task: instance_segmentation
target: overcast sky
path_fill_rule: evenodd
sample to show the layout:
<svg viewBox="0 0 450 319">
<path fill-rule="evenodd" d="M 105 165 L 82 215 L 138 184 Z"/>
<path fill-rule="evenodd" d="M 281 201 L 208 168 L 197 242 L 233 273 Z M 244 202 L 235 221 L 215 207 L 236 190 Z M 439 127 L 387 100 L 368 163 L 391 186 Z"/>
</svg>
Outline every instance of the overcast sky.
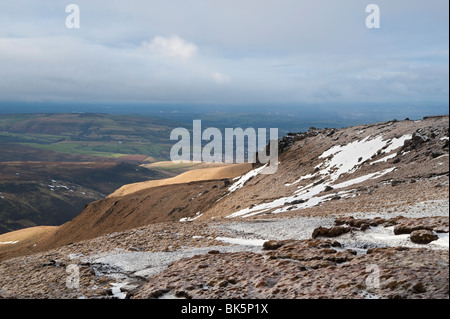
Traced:
<svg viewBox="0 0 450 319">
<path fill-rule="evenodd" d="M 35 102 L 66 102 L 223 103 L 253 104 L 258 103 L 393 103 L 430 102 L 448 104 L 449 68 L 449 0 L 443 0 L 226 0 L 137 0 L 121 1 L 49 0 L 41 1 L 23 0 L 5 1 L 0 1 L 0 101 Z M 380 7 L 380 29 L 366 28 L 366 5 L 374 3 Z M 66 5 L 76 3 L 80 9 L 80 29 L 66 28 Z"/>
</svg>

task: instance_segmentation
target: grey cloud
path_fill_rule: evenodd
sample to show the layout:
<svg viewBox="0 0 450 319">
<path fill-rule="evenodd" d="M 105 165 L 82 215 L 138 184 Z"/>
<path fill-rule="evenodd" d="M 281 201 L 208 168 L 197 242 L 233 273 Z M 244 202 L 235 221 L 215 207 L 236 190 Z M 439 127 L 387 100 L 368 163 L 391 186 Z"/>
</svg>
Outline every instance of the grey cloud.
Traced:
<svg viewBox="0 0 450 319">
<path fill-rule="evenodd" d="M 35 101 L 100 101 L 249 103 L 268 102 L 358 102 L 377 101 L 396 102 L 426 100 L 448 102 L 448 0 L 374 1 L 381 7 L 381 29 L 371 30 L 365 28 L 365 4 L 357 0 L 333 0 L 311 1 L 288 0 L 276 1 L 263 0 L 225 1 L 196 0 L 138 1 L 73 1 L 81 8 L 81 28 L 76 30 L 65 29 L 65 3 L 53 0 L 43 2 L 19 0 L 0 3 L 0 101 L 22 100 Z"/>
</svg>

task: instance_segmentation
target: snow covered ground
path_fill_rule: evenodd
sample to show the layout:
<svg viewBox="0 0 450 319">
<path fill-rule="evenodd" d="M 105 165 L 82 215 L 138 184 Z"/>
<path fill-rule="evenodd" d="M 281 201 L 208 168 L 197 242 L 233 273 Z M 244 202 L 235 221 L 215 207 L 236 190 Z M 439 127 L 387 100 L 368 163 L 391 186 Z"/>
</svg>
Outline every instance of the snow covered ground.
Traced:
<svg viewBox="0 0 450 319">
<path fill-rule="evenodd" d="M 313 174 L 302 176 L 294 182 L 286 184 L 285 186 L 292 186 L 303 180 L 305 180 L 315 177 L 324 179 L 322 183 L 312 182 L 305 186 L 301 186 L 290 196 L 282 197 L 271 202 L 252 206 L 233 213 L 228 216 L 229 218 L 240 217 L 248 217 L 264 213 L 273 209 L 272 213 L 282 213 L 294 209 L 302 209 L 312 207 L 330 200 L 336 195 L 343 197 L 350 196 L 348 192 L 335 193 L 319 196 L 328 186 L 334 189 L 339 189 L 359 184 L 370 179 L 377 179 L 392 172 L 397 168 L 394 167 L 381 171 L 369 174 L 341 183 L 336 183 L 340 176 L 349 173 L 353 173 L 358 169 L 360 164 L 364 162 L 372 159 L 374 155 L 389 154 L 381 159 L 370 163 L 375 164 L 380 162 L 384 162 L 393 157 L 397 156 L 397 153 L 390 154 L 403 145 L 405 141 L 411 139 L 412 135 L 407 134 L 399 138 L 395 138 L 385 141 L 381 135 L 373 138 L 369 136 L 361 140 L 355 141 L 345 145 L 338 145 L 332 147 L 318 157 L 324 161 L 316 166 L 317 172 Z M 251 178 L 257 175 L 265 167 L 261 167 L 251 171 L 237 180 L 228 190 L 233 192 L 240 188 Z M 295 201 L 297 204 L 291 205 L 288 204 Z"/>
<path fill-rule="evenodd" d="M 258 168 L 252 170 L 246 174 L 240 177 L 234 179 L 235 181 L 228 189 L 229 192 L 232 193 L 239 189 L 243 187 L 245 183 L 262 172 L 266 167 L 268 165 L 265 165 Z"/>
<path fill-rule="evenodd" d="M 335 190 L 344 188 L 359 184 L 370 179 L 374 179 L 379 178 L 390 173 L 397 168 L 393 167 L 386 170 L 365 175 L 351 180 L 336 184 L 332 184 L 330 181 L 316 185 L 312 183 L 306 186 L 299 188 L 292 196 L 282 197 L 271 202 L 252 206 L 236 212 L 228 216 L 229 218 L 240 217 L 249 217 L 264 213 L 270 210 L 275 209 L 272 213 L 274 214 L 286 212 L 292 209 L 302 209 L 315 206 L 330 200 L 337 195 L 344 198 L 350 196 L 352 190 L 348 191 L 328 194 L 321 196 L 317 196 L 325 190 L 327 186 L 331 186 Z M 292 205 L 287 204 L 292 202 L 296 202 L 296 204 Z"/>
</svg>

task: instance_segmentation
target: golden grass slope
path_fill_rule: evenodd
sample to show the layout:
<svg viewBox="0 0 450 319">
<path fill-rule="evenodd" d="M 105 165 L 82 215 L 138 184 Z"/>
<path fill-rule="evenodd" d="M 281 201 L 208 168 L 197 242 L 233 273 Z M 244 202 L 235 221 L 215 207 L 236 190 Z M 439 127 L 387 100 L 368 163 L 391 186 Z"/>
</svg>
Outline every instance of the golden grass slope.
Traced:
<svg viewBox="0 0 450 319">
<path fill-rule="evenodd" d="M 243 175 L 252 169 L 252 163 L 243 163 L 241 164 L 231 164 L 223 166 L 207 168 L 195 169 L 186 172 L 171 178 L 159 180 L 154 180 L 131 184 L 123 186 L 108 196 L 109 198 L 114 197 L 118 197 L 128 195 L 142 190 L 165 185 L 182 184 L 197 181 L 217 180 L 226 178 L 231 179 Z"/>
<path fill-rule="evenodd" d="M 26 251 L 30 253 L 34 252 L 33 250 L 34 244 L 40 240 L 45 237 L 53 234 L 60 227 L 56 226 L 36 226 L 15 231 L 7 233 L 0 235 L 0 260 L 7 256 L 9 258 L 20 255 L 23 255 L 23 252 Z"/>
</svg>

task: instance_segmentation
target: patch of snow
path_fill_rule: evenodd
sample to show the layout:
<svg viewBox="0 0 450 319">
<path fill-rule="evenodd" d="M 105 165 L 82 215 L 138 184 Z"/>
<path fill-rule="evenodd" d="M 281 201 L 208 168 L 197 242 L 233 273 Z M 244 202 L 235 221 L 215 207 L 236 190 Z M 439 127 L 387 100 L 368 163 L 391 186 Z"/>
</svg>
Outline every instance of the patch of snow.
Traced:
<svg viewBox="0 0 450 319">
<path fill-rule="evenodd" d="M 188 222 L 193 221 L 197 219 L 203 215 L 204 214 L 200 214 L 200 212 L 197 212 L 195 217 L 184 217 L 179 220 L 179 222 Z"/>
<path fill-rule="evenodd" d="M 316 196 L 324 191 L 327 186 L 331 186 L 335 189 L 343 188 L 358 184 L 370 179 L 378 178 L 391 172 L 397 168 L 393 167 L 379 172 L 369 174 L 344 182 L 337 184 L 322 183 L 317 185 L 312 183 L 299 189 L 292 196 L 282 197 L 271 202 L 255 205 L 241 210 L 231 214 L 226 218 L 242 217 L 246 218 L 266 212 L 270 210 L 275 209 L 272 213 L 276 214 L 286 212 L 291 209 L 302 209 L 309 208 L 330 200 L 337 194 L 333 193 L 320 196 Z M 303 203 L 287 206 L 285 204 L 296 200 L 303 200 Z M 339 196 L 348 195 L 350 191 L 339 194 Z"/>
<path fill-rule="evenodd" d="M 126 293 L 121 292 L 121 287 L 125 284 L 115 283 L 110 284 L 113 286 L 111 290 L 112 293 L 115 298 L 120 299 L 125 299 L 126 295 Z"/>
<path fill-rule="evenodd" d="M 84 257 L 84 255 L 80 253 L 72 253 L 74 254 L 70 254 L 69 253 L 68 258 L 72 260 L 74 259 L 77 259 L 81 257 Z"/>
<path fill-rule="evenodd" d="M 435 245 L 440 247 L 449 248 L 449 233 L 439 233 L 437 234 L 439 238 L 439 239 L 430 243 L 431 245 Z"/>
<path fill-rule="evenodd" d="M 362 294 L 362 295 L 364 298 L 365 299 L 380 299 L 380 296 L 366 291 L 365 290 Z"/>
<path fill-rule="evenodd" d="M 370 135 L 362 140 L 352 142 L 348 144 L 335 146 L 324 152 L 319 158 L 328 159 L 326 158 L 332 157 L 318 167 L 322 167 L 319 175 L 325 175 L 330 174 L 331 180 L 337 180 L 342 174 L 354 172 L 357 165 L 371 158 L 386 146 L 383 153 L 389 153 L 403 145 L 405 141 L 412 138 L 412 135 L 407 134 L 399 138 L 395 138 L 389 141 L 383 141 L 383 136 L 378 136 L 375 138 L 370 139 Z M 335 171 L 331 172 L 333 168 Z"/>
<path fill-rule="evenodd" d="M 238 220 L 228 223 L 214 226 L 238 237 L 253 238 L 264 238 L 268 240 L 285 240 L 290 239 L 299 240 L 310 239 L 314 229 L 320 226 L 326 227 L 330 227 L 334 226 L 334 218 L 326 217 L 297 217 L 288 219 L 276 218 L 252 220 Z"/>
<path fill-rule="evenodd" d="M 92 264 L 100 264 L 109 270 L 105 273 L 101 272 L 97 275 L 106 275 L 113 278 L 117 281 L 123 282 L 117 285 L 118 289 L 122 286 L 127 283 L 128 278 L 139 276 L 141 277 L 148 278 L 164 270 L 172 263 L 183 258 L 189 258 L 199 254 L 206 254 L 212 250 L 218 250 L 221 252 L 230 252 L 249 251 L 260 252 L 263 247 L 255 246 L 250 246 L 235 245 L 231 246 L 215 246 L 196 248 L 167 252 L 120 252 L 112 251 L 88 257 L 80 262 L 88 262 Z M 114 292 L 119 293 L 117 289 Z"/>
<path fill-rule="evenodd" d="M 284 185 L 288 187 L 296 184 L 303 180 L 309 179 L 315 176 L 315 174 L 308 174 L 306 175 L 305 175 L 301 177 L 292 183 L 287 183 Z"/>
<path fill-rule="evenodd" d="M 387 156 L 375 161 L 371 162 L 370 165 L 372 165 L 378 163 L 385 162 L 390 159 L 395 158 L 397 155 L 397 153 L 393 153 L 393 154 Z"/>
<path fill-rule="evenodd" d="M 387 154 L 403 146 L 405 141 L 408 140 L 409 140 L 413 137 L 411 136 L 413 135 L 407 134 L 399 138 L 393 138 L 389 146 L 383 152 Z"/>
<path fill-rule="evenodd" d="M 164 294 L 161 296 L 157 298 L 160 299 L 185 299 L 187 298 L 179 297 L 178 297 L 173 294 L 169 292 Z"/>
<path fill-rule="evenodd" d="M 375 179 L 383 176 L 392 172 L 397 168 L 393 167 L 380 172 L 373 173 L 362 176 L 348 181 L 337 184 L 331 186 L 336 189 L 343 188 L 357 184 L 358 184 L 370 179 Z"/>
<path fill-rule="evenodd" d="M 323 153 L 319 158 L 327 159 L 318 167 L 322 167 L 320 175 L 330 174 L 331 180 L 336 180 L 343 174 L 353 172 L 356 166 L 369 159 L 387 144 L 385 143 L 381 135 L 372 139 L 368 136 L 362 140 L 355 141 L 345 145 L 339 145 L 331 147 L 331 148 Z M 331 172 L 333 168 L 335 172 Z"/>
<path fill-rule="evenodd" d="M 263 246 L 263 244 L 268 240 L 252 239 L 237 238 L 223 237 L 217 237 L 214 239 L 227 243 L 239 245 L 250 246 Z"/>
<path fill-rule="evenodd" d="M 380 226 L 372 228 L 372 231 L 367 232 L 366 236 L 371 236 L 374 240 L 386 242 L 391 241 L 403 241 L 408 239 L 410 235 L 409 234 L 405 234 L 395 235 L 394 232 L 394 226 L 388 227 L 381 227 Z"/>
<path fill-rule="evenodd" d="M 436 159 L 436 160 L 444 157 L 448 157 L 449 155 L 450 154 L 445 154 L 440 156 L 434 159 Z"/>
<path fill-rule="evenodd" d="M 0 245 L 13 244 L 15 244 L 19 242 L 20 241 L 9 241 L 7 242 L 0 242 Z"/>
<path fill-rule="evenodd" d="M 232 193 L 239 189 L 248 181 L 252 178 L 258 175 L 260 172 L 266 168 L 267 164 L 263 166 L 252 170 L 238 179 L 238 180 L 229 187 L 228 191 L 231 193 Z"/>
<path fill-rule="evenodd" d="M 447 249 L 448 249 L 448 234 L 441 234 L 439 240 L 426 244 L 416 244 L 411 241 L 408 234 L 394 235 L 394 226 L 388 227 L 378 226 L 376 227 L 372 227 L 364 231 L 360 231 L 345 234 L 336 238 L 343 246 L 345 248 L 364 248 L 364 249 L 376 247 L 395 247 L 397 246 L 413 248 Z"/>
<path fill-rule="evenodd" d="M 407 152 L 403 152 L 402 155 L 403 156 L 404 156 L 409 153 L 411 152 L 409 151 L 405 151 Z"/>
<path fill-rule="evenodd" d="M 336 189 L 347 187 L 356 184 L 361 183 L 369 179 L 378 178 L 393 171 L 395 167 L 383 171 L 365 175 L 339 184 L 332 185 L 343 174 L 355 172 L 359 165 L 365 161 L 370 159 L 379 152 L 384 153 L 390 153 L 395 150 L 404 145 L 405 141 L 411 139 L 413 135 L 407 134 L 400 137 L 385 141 L 381 135 L 374 138 L 368 136 L 361 140 L 355 141 L 345 145 L 337 145 L 332 147 L 318 157 L 325 160 L 315 167 L 321 170 L 313 175 L 309 174 L 301 177 L 294 182 L 285 184 L 285 186 L 291 186 L 303 180 L 319 175 L 326 176 L 327 180 L 318 184 L 314 183 L 301 187 L 291 196 L 279 198 L 269 203 L 264 203 L 246 208 L 231 214 L 227 218 L 240 217 L 248 217 L 263 213 L 273 209 L 278 208 L 274 213 L 285 212 L 290 209 L 301 209 L 316 206 L 323 202 L 331 199 L 330 195 L 318 197 L 316 196 L 324 191 L 327 186 L 331 186 Z M 229 188 L 230 193 L 240 188 L 251 178 L 257 175 L 265 167 L 262 167 L 251 171 L 242 177 Z M 294 201 L 295 200 L 303 200 L 304 202 L 298 205 L 286 207 L 285 203 Z M 375 162 L 384 161 L 395 156 L 398 154 L 393 154 Z"/>
<path fill-rule="evenodd" d="M 387 219 L 399 216 L 414 218 L 428 217 L 435 216 L 449 216 L 449 200 L 433 200 L 431 201 L 424 201 L 409 205 L 404 205 L 401 210 L 397 211 L 395 210 L 388 213 L 387 211 L 383 212 L 357 212 L 352 214 L 353 217 L 358 218 L 362 218 L 379 217 Z"/>
</svg>

